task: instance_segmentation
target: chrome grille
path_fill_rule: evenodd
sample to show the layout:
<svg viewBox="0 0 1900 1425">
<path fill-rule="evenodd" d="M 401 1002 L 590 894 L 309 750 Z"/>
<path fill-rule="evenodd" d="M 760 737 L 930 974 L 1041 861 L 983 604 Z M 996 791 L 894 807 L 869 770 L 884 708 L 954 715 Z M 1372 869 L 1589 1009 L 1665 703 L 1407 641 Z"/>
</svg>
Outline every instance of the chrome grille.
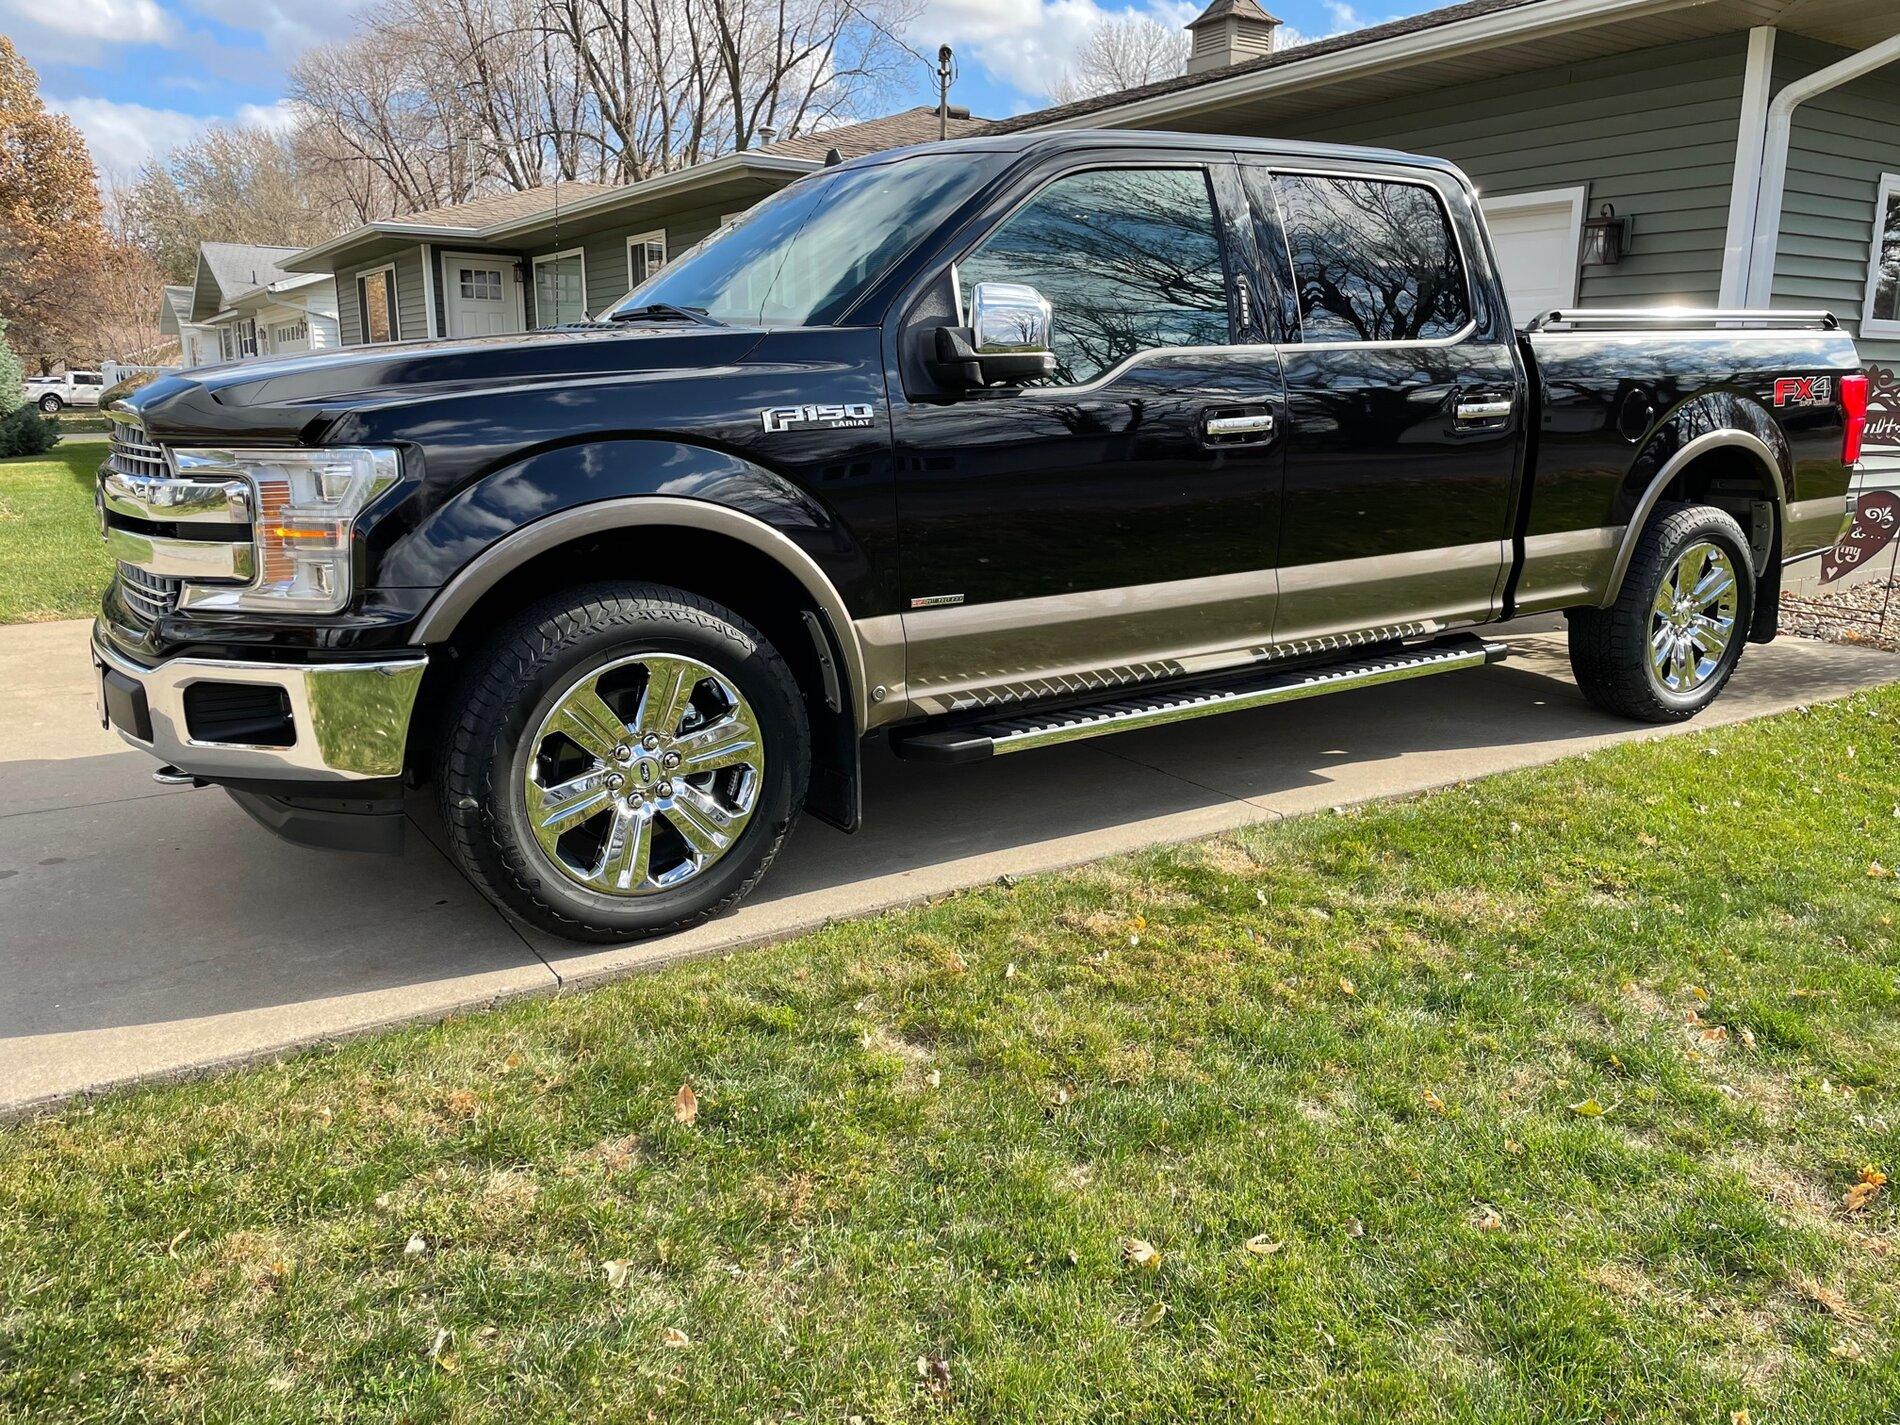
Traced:
<svg viewBox="0 0 1900 1425">
<path fill-rule="evenodd" d="M 121 596 L 127 607 L 146 622 L 152 622 L 176 610 L 181 580 L 152 574 L 128 563 L 120 562 L 118 569 Z"/>
<path fill-rule="evenodd" d="M 171 473 L 163 448 L 149 442 L 143 427 L 114 419 L 112 426 L 112 438 L 107 463 L 110 468 L 123 475 L 141 477 L 166 477 Z"/>
</svg>

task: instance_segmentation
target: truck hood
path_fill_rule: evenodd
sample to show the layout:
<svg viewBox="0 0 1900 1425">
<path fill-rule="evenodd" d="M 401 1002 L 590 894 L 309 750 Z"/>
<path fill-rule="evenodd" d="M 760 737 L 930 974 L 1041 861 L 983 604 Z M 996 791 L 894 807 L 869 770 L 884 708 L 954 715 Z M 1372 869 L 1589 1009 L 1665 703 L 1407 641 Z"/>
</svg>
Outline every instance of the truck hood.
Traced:
<svg viewBox="0 0 1900 1425">
<path fill-rule="evenodd" d="M 111 404 L 135 414 L 153 438 L 161 440 L 319 440 L 340 415 L 490 389 L 558 385 L 665 372 L 712 372 L 737 366 L 764 336 L 764 329 L 667 324 L 588 327 L 490 337 L 408 341 L 215 366 L 164 377 Z"/>
</svg>

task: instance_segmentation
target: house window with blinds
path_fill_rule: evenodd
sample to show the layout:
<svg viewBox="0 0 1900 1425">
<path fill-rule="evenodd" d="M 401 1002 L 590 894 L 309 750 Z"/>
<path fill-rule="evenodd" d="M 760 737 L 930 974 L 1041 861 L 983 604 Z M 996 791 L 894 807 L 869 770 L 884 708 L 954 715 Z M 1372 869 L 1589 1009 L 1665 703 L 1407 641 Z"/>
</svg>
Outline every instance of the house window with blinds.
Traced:
<svg viewBox="0 0 1900 1425">
<path fill-rule="evenodd" d="M 547 328 L 586 321 L 584 256 L 579 248 L 534 259 L 534 290 L 536 326 Z"/>
<path fill-rule="evenodd" d="M 663 231 L 638 235 L 628 239 L 630 290 L 638 288 L 667 264 L 667 237 Z"/>
</svg>

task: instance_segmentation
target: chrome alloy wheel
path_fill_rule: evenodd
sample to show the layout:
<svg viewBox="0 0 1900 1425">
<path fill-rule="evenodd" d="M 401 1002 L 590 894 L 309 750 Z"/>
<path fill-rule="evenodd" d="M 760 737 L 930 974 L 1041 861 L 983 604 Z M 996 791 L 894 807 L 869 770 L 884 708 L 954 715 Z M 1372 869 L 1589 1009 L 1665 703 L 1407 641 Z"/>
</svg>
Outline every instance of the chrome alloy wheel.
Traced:
<svg viewBox="0 0 1900 1425">
<path fill-rule="evenodd" d="M 529 742 L 521 792 L 528 825 L 541 852 L 568 878 L 588 890 L 616 897 L 641 897 L 673 889 L 711 869 L 737 843 L 759 801 L 764 771 L 763 738 L 753 709 L 731 681 L 699 660 L 671 654 L 641 653 L 615 660 L 578 678 L 560 694 Z"/>
<path fill-rule="evenodd" d="M 1734 636 L 1739 599 L 1739 582 L 1730 554 L 1714 543 L 1704 541 L 1693 544 L 1681 554 L 1665 577 L 1651 610 L 1650 675 L 1663 690 L 1676 695 L 1692 694 L 1720 669 Z"/>
</svg>

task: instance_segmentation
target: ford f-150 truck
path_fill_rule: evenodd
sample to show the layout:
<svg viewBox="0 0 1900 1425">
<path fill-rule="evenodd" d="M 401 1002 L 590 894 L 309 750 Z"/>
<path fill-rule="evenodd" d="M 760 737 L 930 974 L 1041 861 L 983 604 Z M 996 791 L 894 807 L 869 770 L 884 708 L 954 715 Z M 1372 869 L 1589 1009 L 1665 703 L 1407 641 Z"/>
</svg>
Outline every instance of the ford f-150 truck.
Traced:
<svg viewBox="0 0 1900 1425">
<path fill-rule="evenodd" d="M 730 907 L 762 876 L 800 812 L 856 829 L 862 742 L 879 734 L 906 757 L 957 761 L 1465 668 L 1502 656 L 1482 627 L 1540 610 L 1566 613 L 1577 683 L 1601 707 L 1651 722 L 1690 717 L 1719 694 L 1747 643 L 1773 638 L 1782 564 L 1830 545 L 1843 527 L 1867 392 L 1853 343 L 1825 313 L 1555 311 L 1514 328 L 1472 185 L 1449 163 L 1392 152 L 1160 133 L 1071 132 L 949 142 L 832 165 L 791 185 L 648 280 L 596 321 L 524 334 L 401 342 L 168 375 L 114 406 L 117 434 L 98 488 L 101 525 L 118 564 L 93 640 L 105 718 L 175 779 L 223 785 L 260 821 L 295 840 L 341 848 L 396 845 L 406 798 L 432 791 L 463 871 L 522 920 L 577 939 L 618 940 L 680 927 Z"/>
</svg>

